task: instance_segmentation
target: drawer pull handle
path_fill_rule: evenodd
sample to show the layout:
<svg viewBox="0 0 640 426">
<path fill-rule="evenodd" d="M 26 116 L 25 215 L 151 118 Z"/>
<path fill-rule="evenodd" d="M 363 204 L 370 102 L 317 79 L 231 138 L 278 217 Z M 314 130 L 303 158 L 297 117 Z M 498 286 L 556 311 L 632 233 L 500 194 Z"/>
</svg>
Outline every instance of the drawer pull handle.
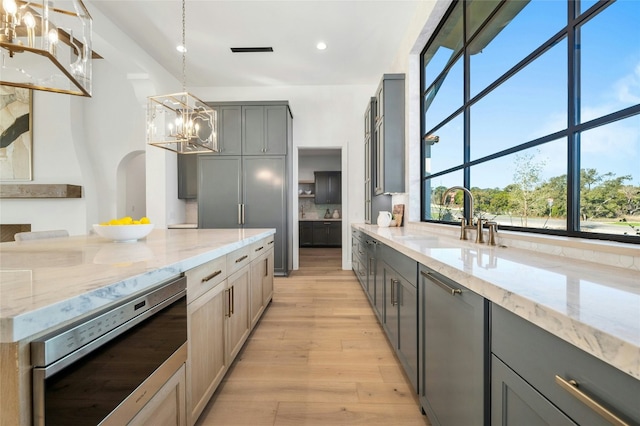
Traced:
<svg viewBox="0 0 640 426">
<path fill-rule="evenodd" d="M 575 380 L 567 380 L 555 374 L 555 380 L 558 385 L 581 402 L 590 408 L 610 423 L 617 426 L 628 426 L 630 425 L 616 415 L 579 389 L 578 384 Z"/>
<path fill-rule="evenodd" d="M 272 240 L 267 243 L 270 245 L 274 243 L 274 240 Z"/>
<path fill-rule="evenodd" d="M 201 283 L 204 283 L 214 278 L 222 273 L 222 270 L 217 270 L 211 274 L 203 278 L 202 277 Z"/>
<path fill-rule="evenodd" d="M 429 279 L 434 283 L 447 292 L 454 296 L 457 294 L 462 294 L 462 290 L 457 288 L 454 288 L 445 283 L 439 279 L 430 272 L 427 272 L 421 271 L 421 275 L 422 275 Z"/>
<path fill-rule="evenodd" d="M 257 252 L 263 249 L 264 247 L 265 246 L 260 246 L 260 247 L 254 250 L 254 252 Z"/>
<path fill-rule="evenodd" d="M 248 256 L 249 255 L 245 255 L 235 260 L 235 263 L 239 263 L 246 259 Z"/>
<path fill-rule="evenodd" d="M 398 305 L 397 294 L 397 287 L 395 287 L 399 284 L 399 280 L 397 280 L 392 278 L 390 279 L 391 285 L 391 306 L 396 306 Z M 393 296 L 395 295 L 396 297 Z"/>
</svg>

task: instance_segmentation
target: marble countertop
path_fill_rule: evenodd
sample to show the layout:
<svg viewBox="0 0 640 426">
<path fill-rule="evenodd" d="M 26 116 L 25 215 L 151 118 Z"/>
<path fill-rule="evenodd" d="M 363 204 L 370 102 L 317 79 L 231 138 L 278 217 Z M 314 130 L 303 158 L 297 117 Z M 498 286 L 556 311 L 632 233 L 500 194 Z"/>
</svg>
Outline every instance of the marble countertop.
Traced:
<svg viewBox="0 0 640 426">
<path fill-rule="evenodd" d="M 299 218 L 300 223 L 301 222 L 309 222 L 307 221 L 316 222 L 339 222 L 343 220 L 340 218 L 331 218 L 325 219 L 321 217 L 317 217 L 315 218 Z"/>
<path fill-rule="evenodd" d="M 480 295 L 520 316 L 635 378 L 640 379 L 640 273 L 637 269 L 609 266 L 586 261 L 515 248 L 485 245 L 405 227 L 381 228 L 375 225 L 351 224 L 354 228 L 360 230 L 432 269 L 450 278 Z"/>
<path fill-rule="evenodd" d="M 147 289 L 174 277 L 187 270 L 276 233 L 274 229 L 179 229 L 161 230 L 153 231 L 145 238 L 133 243 L 115 243 L 96 235 L 68 237 L 20 242 L 0 243 L 0 343 L 18 341 L 73 321 L 115 302 L 119 299 Z"/>
</svg>

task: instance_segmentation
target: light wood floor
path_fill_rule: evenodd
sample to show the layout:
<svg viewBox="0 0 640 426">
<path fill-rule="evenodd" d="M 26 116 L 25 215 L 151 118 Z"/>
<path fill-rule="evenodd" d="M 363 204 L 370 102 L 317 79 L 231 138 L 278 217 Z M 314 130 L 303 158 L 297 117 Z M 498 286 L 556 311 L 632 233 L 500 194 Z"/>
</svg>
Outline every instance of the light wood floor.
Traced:
<svg viewBox="0 0 640 426">
<path fill-rule="evenodd" d="M 403 425 L 430 425 L 421 413 L 419 405 L 383 332 L 353 272 L 340 270 L 340 249 L 300 248 L 300 269 L 286 278 L 275 278 L 273 300 L 199 420 L 198 425 L 300 426 L 305 425 Z"/>
</svg>

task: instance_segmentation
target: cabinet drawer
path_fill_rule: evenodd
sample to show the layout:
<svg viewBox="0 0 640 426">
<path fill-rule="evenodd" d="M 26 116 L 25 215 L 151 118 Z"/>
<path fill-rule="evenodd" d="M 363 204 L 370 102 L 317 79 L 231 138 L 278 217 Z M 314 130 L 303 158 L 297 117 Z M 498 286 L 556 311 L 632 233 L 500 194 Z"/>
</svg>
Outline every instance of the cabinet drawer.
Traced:
<svg viewBox="0 0 640 426">
<path fill-rule="evenodd" d="M 401 276 L 415 287 L 417 286 L 417 271 L 418 269 L 416 261 L 390 247 L 381 243 L 377 245 L 377 258 L 383 260 L 388 264 L 393 266 L 393 267 Z M 370 236 L 369 239 L 374 240 Z"/>
<path fill-rule="evenodd" d="M 638 398 L 640 394 L 640 381 L 628 375 L 497 305 L 492 304 L 492 335 L 491 340 L 492 352 L 513 370 L 578 424 L 587 425 L 606 425 L 610 424 L 591 407 L 577 399 L 575 390 L 565 390 L 557 380 L 556 376 L 567 381 L 573 380 L 577 383 L 579 391 L 630 424 L 640 424 L 640 406 Z"/>
<path fill-rule="evenodd" d="M 227 255 L 227 270 L 228 276 L 232 274 L 250 263 L 252 250 L 253 245 L 248 245 L 237 250 Z"/>
<path fill-rule="evenodd" d="M 250 251 L 250 260 L 254 260 L 261 256 L 274 246 L 274 239 L 273 235 L 263 239 L 259 241 L 252 244 Z"/>
<path fill-rule="evenodd" d="M 221 256 L 220 258 L 215 259 L 197 267 L 191 269 L 185 272 L 187 279 L 187 303 L 190 303 L 201 295 L 214 287 L 225 279 L 227 275 L 226 256 Z"/>
</svg>

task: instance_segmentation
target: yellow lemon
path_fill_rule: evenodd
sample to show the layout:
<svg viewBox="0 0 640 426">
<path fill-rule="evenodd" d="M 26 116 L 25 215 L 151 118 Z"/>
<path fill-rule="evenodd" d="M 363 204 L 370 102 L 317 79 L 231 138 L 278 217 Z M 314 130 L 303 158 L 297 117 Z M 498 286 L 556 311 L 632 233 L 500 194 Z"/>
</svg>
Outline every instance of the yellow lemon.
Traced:
<svg viewBox="0 0 640 426">
<path fill-rule="evenodd" d="M 131 217 L 127 216 L 126 216 L 119 219 L 120 223 L 124 225 L 129 224 L 131 224 L 133 220 Z"/>
<path fill-rule="evenodd" d="M 119 225 L 119 221 L 116 219 L 112 219 L 107 223 L 110 225 Z"/>
<path fill-rule="evenodd" d="M 145 217 L 143 217 L 140 219 L 140 223 L 143 224 L 150 224 L 150 222 L 149 218 Z"/>
</svg>

